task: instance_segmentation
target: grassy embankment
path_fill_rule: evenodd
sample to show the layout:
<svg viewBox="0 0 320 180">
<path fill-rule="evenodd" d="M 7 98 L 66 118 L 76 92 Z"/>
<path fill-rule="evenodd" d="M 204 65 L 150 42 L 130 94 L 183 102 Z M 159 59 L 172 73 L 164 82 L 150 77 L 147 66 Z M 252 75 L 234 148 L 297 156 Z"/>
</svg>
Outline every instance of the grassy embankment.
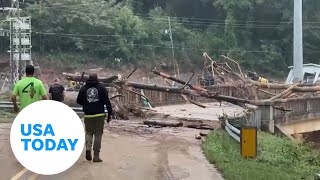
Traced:
<svg viewBox="0 0 320 180">
<path fill-rule="evenodd" d="M 320 173 L 320 153 L 305 145 L 294 143 L 288 139 L 261 132 L 258 133 L 258 155 L 256 159 L 243 159 L 240 154 L 240 146 L 238 142 L 233 139 L 224 131 L 218 130 L 208 136 L 202 146 L 207 159 L 217 167 L 222 173 L 225 179 L 232 180 L 283 180 L 306 179 L 314 179 L 316 173 Z"/>
<path fill-rule="evenodd" d="M 15 118 L 16 114 L 15 113 L 2 110 L 0 110 L 0 123 L 12 123 Z"/>
<path fill-rule="evenodd" d="M 0 123 L 12 123 L 16 115 L 15 113 L 7 111 L 7 110 L 0 109 Z M 7 92 L 9 93 L 1 94 L 0 95 L 0 101 L 8 101 L 6 102 L 10 101 L 10 94 L 12 93 Z"/>
</svg>

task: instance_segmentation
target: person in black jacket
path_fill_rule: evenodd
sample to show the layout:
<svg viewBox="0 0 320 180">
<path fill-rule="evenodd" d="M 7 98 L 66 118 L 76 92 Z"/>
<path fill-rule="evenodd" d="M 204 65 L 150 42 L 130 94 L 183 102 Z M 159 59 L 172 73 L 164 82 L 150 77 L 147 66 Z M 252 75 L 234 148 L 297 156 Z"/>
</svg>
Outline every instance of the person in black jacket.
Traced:
<svg viewBox="0 0 320 180">
<path fill-rule="evenodd" d="M 85 129 L 86 133 L 85 139 L 86 143 L 86 159 L 89 161 L 93 160 L 93 162 L 103 162 L 99 155 L 100 154 L 102 135 L 103 135 L 104 123 L 106 114 L 105 113 L 105 105 L 108 112 L 108 116 L 107 120 L 108 124 L 111 121 L 112 109 L 110 101 L 107 90 L 103 85 L 98 82 L 97 74 L 90 74 L 88 79 L 85 84 L 80 90 L 77 99 L 77 103 L 83 106 L 84 116 Z M 93 146 L 94 156 L 92 160 L 92 152 L 91 154 L 92 147 L 93 135 L 95 136 Z"/>
</svg>

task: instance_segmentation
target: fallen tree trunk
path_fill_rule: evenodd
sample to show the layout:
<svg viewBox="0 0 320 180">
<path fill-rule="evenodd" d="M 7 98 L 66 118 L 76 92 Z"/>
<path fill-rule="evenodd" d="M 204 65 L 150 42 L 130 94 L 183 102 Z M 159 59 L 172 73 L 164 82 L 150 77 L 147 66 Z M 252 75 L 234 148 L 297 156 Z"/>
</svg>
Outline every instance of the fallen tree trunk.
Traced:
<svg viewBox="0 0 320 180">
<path fill-rule="evenodd" d="M 251 80 L 249 80 L 250 83 L 255 85 L 259 87 L 271 89 L 287 89 L 291 87 L 293 85 L 283 84 L 267 83 L 263 83 Z M 292 88 L 292 91 L 295 92 L 315 92 L 320 91 L 320 86 L 318 85 L 316 85 L 306 86 L 302 84 L 300 84 L 297 86 Z"/>
<path fill-rule="evenodd" d="M 181 84 L 189 86 L 191 89 L 196 91 L 196 92 L 179 88 L 174 89 L 170 89 L 166 88 L 166 92 L 178 93 L 181 94 L 197 96 L 206 97 L 206 98 L 215 99 L 219 101 L 225 101 L 239 106 L 244 108 L 248 108 L 244 105 L 247 103 L 250 103 L 251 101 L 244 99 L 237 98 L 229 96 L 220 95 L 217 93 L 211 92 L 206 89 L 203 88 L 198 86 L 195 86 L 179 79 L 173 77 L 164 73 L 153 71 L 154 73 L 166 78 L 174 81 Z M 160 90 L 158 89 L 152 89 L 155 90 Z"/>
<path fill-rule="evenodd" d="M 279 94 L 269 99 L 270 101 L 281 97 L 287 94 L 287 93 L 291 93 L 292 92 L 292 88 L 293 89 L 299 85 L 301 84 L 299 83 L 292 85 L 288 88 Z"/>
<path fill-rule="evenodd" d="M 203 97 L 211 99 L 215 99 L 219 101 L 223 101 L 227 102 L 243 107 L 248 108 L 244 105 L 247 103 L 252 103 L 250 100 L 242 99 L 229 96 L 220 95 L 216 93 L 214 94 L 207 91 L 203 92 L 204 91 L 198 92 L 191 90 L 184 89 L 173 87 L 160 86 L 153 84 L 155 85 L 149 84 L 145 84 L 133 82 L 126 81 L 125 86 L 129 86 L 140 89 L 145 89 L 159 91 L 172 93 L 189 95 L 192 96 Z"/>
<path fill-rule="evenodd" d="M 216 94 L 211 93 L 207 91 L 206 92 L 202 91 L 201 92 L 197 91 L 196 91 L 174 87 L 159 86 L 154 84 L 145 84 L 127 81 L 126 83 L 125 81 L 125 86 L 129 86 L 140 89 L 145 89 L 159 91 L 171 93 L 181 94 L 198 97 L 202 97 L 211 99 L 215 99 L 219 101 L 224 101 L 233 104 L 237 105 L 244 108 L 249 108 L 244 104 L 261 105 L 271 105 L 275 103 L 279 103 L 284 102 L 299 100 L 316 99 L 320 99 L 320 97 L 305 97 L 290 99 L 285 99 L 265 100 L 257 100 L 259 101 L 252 100 L 242 99 L 229 96 L 220 95 L 216 93 Z M 313 88 L 311 87 L 306 87 L 309 88 Z"/>
<path fill-rule="evenodd" d="M 292 90 L 288 92 L 281 97 L 283 99 L 287 98 L 288 97 L 293 93 Z"/>
<path fill-rule="evenodd" d="M 186 95 L 182 94 L 179 95 L 186 100 L 188 102 L 200 107 L 205 108 L 206 108 L 206 106 L 192 100 L 188 99 Z M 167 84 L 171 87 L 174 87 L 169 83 L 166 79 Z"/>
<path fill-rule="evenodd" d="M 185 85 L 189 87 L 194 90 L 203 91 L 207 91 L 207 90 L 201 87 L 192 85 L 192 84 L 186 82 L 179 79 L 173 77 L 165 73 L 156 71 L 157 70 L 153 70 L 153 74 L 154 73 L 165 78 L 176 82 L 180 84 Z"/>
<path fill-rule="evenodd" d="M 284 84 L 268 83 L 264 83 L 256 81 L 250 80 L 248 80 L 248 82 L 259 87 L 271 89 L 286 89 L 290 87 L 290 85 Z"/>
<path fill-rule="evenodd" d="M 183 125 L 183 123 L 182 122 L 174 121 L 164 121 L 150 120 L 146 120 L 142 122 L 146 125 L 154 126 L 169 127 L 182 127 Z"/>
<path fill-rule="evenodd" d="M 269 95 L 272 96 L 276 96 L 276 94 L 263 90 L 262 89 L 258 89 L 259 91 Z"/>
<path fill-rule="evenodd" d="M 320 86 L 311 86 L 309 87 L 297 87 L 292 89 L 293 92 L 316 92 L 320 91 Z"/>
<path fill-rule="evenodd" d="M 320 96 L 313 96 L 309 97 L 298 97 L 283 99 L 276 99 L 271 101 L 269 100 L 262 100 L 254 102 L 255 105 L 261 105 L 259 106 L 268 105 L 272 105 L 278 103 L 284 103 L 298 101 L 315 100 L 319 100 L 320 98 Z"/>
<path fill-rule="evenodd" d="M 84 82 L 88 80 L 89 76 L 90 75 L 79 75 L 68 73 L 63 73 L 63 75 L 65 75 L 67 80 L 69 80 L 79 82 Z M 113 82 L 113 81 L 118 79 L 118 76 L 116 75 L 109 77 L 98 77 L 99 81 L 105 83 L 109 83 Z"/>
</svg>

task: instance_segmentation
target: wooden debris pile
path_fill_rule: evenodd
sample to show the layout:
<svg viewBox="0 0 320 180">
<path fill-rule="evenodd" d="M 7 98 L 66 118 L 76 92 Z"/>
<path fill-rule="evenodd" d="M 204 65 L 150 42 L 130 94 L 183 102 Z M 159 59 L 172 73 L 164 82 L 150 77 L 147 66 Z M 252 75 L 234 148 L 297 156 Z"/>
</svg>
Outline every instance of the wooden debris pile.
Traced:
<svg viewBox="0 0 320 180">
<path fill-rule="evenodd" d="M 247 80 L 246 75 L 241 68 L 238 62 L 228 57 L 222 55 L 221 57 L 225 60 L 230 61 L 233 63 L 234 68 L 226 62 L 219 62 L 212 60 L 212 59 L 207 53 L 203 53 L 204 61 L 204 72 L 211 75 L 215 82 L 213 86 L 226 86 L 233 87 L 238 90 L 233 92 L 233 96 L 235 97 L 252 100 L 253 99 L 257 99 L 256 97 L 256 93 L 252 87 L 252 86 Z"/>
<path fill-rule="evenodd" d="M 320 92 L 320 85 L 309 85 L 301 83 L 292 84 L 292 85 L 287 84 L 283 84 L 264 82 L 255 81 L 248 77 L 241 68 L 238 62 L 226 56 L 221 56 L 223 60 L 229 61 L 233 63 L 233 68 L 226 62 L 219 62 L 212 60 L 210 56 L 206 53 L 203 53 L 204 61 L 204 69 L 211 74 L 215 81 L 215 86 L 221 86 L 223 85 L 228 86 L 232 86 L 237 89 L 236 93 L 232 95 L 241 98 L 250 100 L 249 104 L 259 105 L 259 104 L 267 102 L 271 103 L 275 100 L 291 98 L 311 96 L 317 96 Z M 270 97 L 268 98 L 261 98 L 260 93 Z"/>
<path fill-rule="evenodd" d="M 214 80 L 214 85 L 208 86 L 201 84 L 192 84 L 190 83 L 195 74 L 191 76 L 188 81 L 184 81 L 174 76 L 172 76 L 166 73 L 153 70 L 153 73 L 163 78 L 168 85 L 166 86 L 162 86 L 154 84 L 148 84 L 129 81 L 130 76 L 137 70 L 135 68 L 128 76 L 124 77 L 120 75 L 115 75 L 110 77 L 98 78 L 106 87 L 115 87 L 120 94 L 111 98 L 112 103 L 115 113 L 115 117 L 121 119 L 128 119 L 131 114 L 138 117 L 146 117 L 145 108 L 144 108 L 138 104 L 120 101 L 121 92 L 127 92 L 135 94 L 139 96 L 147 102 L 151 103 L 149 99 L 145 95 L 140 93 L 141 89 L 165 92 L 179 94 L 185 101 L 206 109 L 206 106 L 189 98 L 190 96 L 199 97 L 206 99 L 216 100 L 220 102 L 224 101 L 247 109 L 252 109 L 247 106 L 248 104 L 257 106 L 267 104 L 272 104 L 280 99 L 292 98 L 292 97 L 301 95 L 298 93 L 303 93 L 310 92 L 316 94 L 320 91 L 320 86 L 306 86 L 301 83 L 299 83 L 292 85 L 269 83 L 263 83 L 249 79 L 241 68 L 238 62 L 226 56 L 221 56 L 224 60 L 232 62 L 234 66 L 230 66 L 227 62 L 219 62 L 212 60 L 208 54 L 204 52 L 204 70 L 206 73 L 211 75 Z M 70 80 L 83 83 L 88 79 L 88 75 L 83 74 L 79 75 L 64 73 L 67 80 Z M 235 91 L 232 96 L 224 95 L 219 92 L 219 87 L 224 87 L 222 86 L 234 87 Z M 270 96 L 269 99 L 259 99 L 258 92 Z M 274 89 L 282 91 L 277 93 L 271 92 L 269 91 Z M 286 110 L 284 107 L 276 107 L 279 109 Z M 173 82 L 180 85 L 173 85 Z M 212 87 L 217 87 L 214 91 Z"/>
<path fill-rule="evenodd" d="M 146 117 L 146 113 L 147 112 L 143 111 L 143 108 L 135 104 L 129 102 L 123 103 L 119 101 L 120 100 L 113 98 L 115 99 L 111 99 L 111 103 L 113 108 L 114 114 L 113 112 L 113 117 L 114 119 L 129 120 L 129 118 L 130 114 L 131 114 L 137 117 L 145 118 Z"/>
</svg>

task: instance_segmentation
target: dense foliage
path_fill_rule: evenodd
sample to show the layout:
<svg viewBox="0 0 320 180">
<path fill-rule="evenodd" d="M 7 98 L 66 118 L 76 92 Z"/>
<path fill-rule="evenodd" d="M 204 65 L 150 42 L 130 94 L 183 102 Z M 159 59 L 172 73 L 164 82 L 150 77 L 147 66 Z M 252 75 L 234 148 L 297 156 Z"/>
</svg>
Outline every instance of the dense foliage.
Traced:
<svg viewBox="0 0 320 180">
<path fill-rule="evenodd" d="M 190 67 L 202 67 L 202 53 L 206 52 L 216 58 L 223 54 L 228 55 L 240 61 L 243 66 L 250 70 L 255 70 L 264 74 L 275 75 L 283 75 L 287 73 L 287 66 L 292 64 L 293 16 L 293 0 L 172 0 L 141 0 L 137 1 L 131 0 L 52 0 L 48 1 L 26 0 L 20 5 L 23 9 L 23 15 L 32 15 L 33 37 L 33 51 L 44 53 L 76 53 L 102 60 L 114 61 L 115 58 L 122 59 L 121 63 L 142 64 L 163 61 L 171 62 L 173 57 L 170 42 L 168 16 L 171 22 L 175 58 L 181 66 Z M 317 57 L 320 53 L 317 42 L 320 38 L 319 24 L 320 16 L 320 0 L 304 0 L 303 14 L 304 26 L 304 53 L 305 63 L 311 62 L 319 63 Z M 0 37 L 0 45 L 1 51 L 5 52 L 9 44 L 7 37 Z"/>
</svg>

